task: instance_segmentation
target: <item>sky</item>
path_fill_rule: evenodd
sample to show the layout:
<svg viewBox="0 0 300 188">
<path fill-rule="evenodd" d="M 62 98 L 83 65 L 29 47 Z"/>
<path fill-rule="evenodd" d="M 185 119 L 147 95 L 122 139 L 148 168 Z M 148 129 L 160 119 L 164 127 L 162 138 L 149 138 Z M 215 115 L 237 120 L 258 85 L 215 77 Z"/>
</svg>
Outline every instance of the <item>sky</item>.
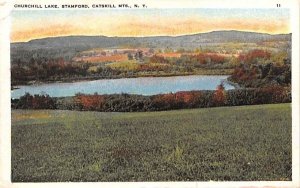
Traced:
<svg viewBox="0 0 300 188">
<path fill-rule="evenodd" d="M 183 9 L 112 9 L 90 10 L 14 10 L 11 14 L 12 19 L 11 32 L 11 42 L 25 42 L 34 39 L 50 37 L 76 35 L 82 35 L 93 36 L 97 35 L 112 36 L 136 36 L 140 37 L 147 36 L 174 36 L 207 32 L 221 30 L 233 30 L 248 31 L 275 34 L 279 34 L 290 33 L 289 9 L 196 9 Z"/>
</svg>

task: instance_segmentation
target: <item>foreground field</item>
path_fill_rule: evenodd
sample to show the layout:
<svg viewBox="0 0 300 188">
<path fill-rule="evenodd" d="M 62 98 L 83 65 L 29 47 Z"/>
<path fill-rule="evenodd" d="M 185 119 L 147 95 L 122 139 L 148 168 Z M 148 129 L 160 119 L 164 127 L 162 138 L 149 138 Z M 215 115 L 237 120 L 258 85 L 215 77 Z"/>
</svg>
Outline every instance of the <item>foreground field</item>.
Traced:
<svg viewBox="0 0 300 188">
<path fill-rule="evenodd" d="M 291 180 L 292 169 L 291 118 L 291 111 L 290 104 L 278 104 L 274 105 L 266 105 L 185 110 L 162 112 L 134 113 L 114 113 L 37 110 L 12 110 L 12 182 L 64 181 L 191 181 L 266 180 Z"/>
</svg>

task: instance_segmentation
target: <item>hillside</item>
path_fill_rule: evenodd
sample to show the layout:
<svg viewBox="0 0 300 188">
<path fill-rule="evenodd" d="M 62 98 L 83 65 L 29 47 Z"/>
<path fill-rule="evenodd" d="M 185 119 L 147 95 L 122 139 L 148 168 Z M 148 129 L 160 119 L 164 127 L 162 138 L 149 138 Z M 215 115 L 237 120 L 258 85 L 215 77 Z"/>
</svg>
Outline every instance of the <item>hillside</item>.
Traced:
<svg viewBox="0 0 300 188">
<path fill-rule="evenodd" d="M 58 37 L 38 39 L 32 40 L 28 42 L 18 43 L 12 43 L 12 48 L 28 48 L 34 49 L 43 48 L 70 47 L 97 47 L 101 48 L 112 47 L 116 47 L 122 45 L 129 45 L 138 46 L 140 45 L 148 47 L 166 47 L 169 45 L 175 47 L 186 47 L 193 46 L 197 43 L 203 43 L 203 45 L 207 45 L 207 43 L 214 43 L 237 42 L 251 42 L 274 41 L 284 41 L 291 40 L 291 34 L 287 34 L 273 35 L 268 34 L 251 32 L 235 31 L 214 31 L 212 32 L 178 36 L 174 37 L 170 36 L 139 37 L 118 37 L 96 36 L 72 36 Z"/>
<path fill-rule="evenodd" d="M 164 36 L 142 37 L 118 37 L 96 36 L 71 36 L 37 39 L 27 42 L 15 43 L 11 43 L 11 55 L 12 59 L 22 58 L 30 57 L 38 55 L 48 57 L 58 56 L 69 57 L 73 56 L 75 53 L 92 48 L 104 48 L 131 47 L 135 48 L 138 47 L 161 48 L 171 48 L 176 49 L 180 48 L 191 49 L 199 47 L 209 46 L 213 44 L 234 42 L 245 43 L 251 43 L 271 41 L 291 41 L 291 34 L 285 34 L 273 35 L 261 33 L 237 31 L 213 31 L 213 32 L 193 34 L 194 35 L 172 36 Z"/>
</svg>

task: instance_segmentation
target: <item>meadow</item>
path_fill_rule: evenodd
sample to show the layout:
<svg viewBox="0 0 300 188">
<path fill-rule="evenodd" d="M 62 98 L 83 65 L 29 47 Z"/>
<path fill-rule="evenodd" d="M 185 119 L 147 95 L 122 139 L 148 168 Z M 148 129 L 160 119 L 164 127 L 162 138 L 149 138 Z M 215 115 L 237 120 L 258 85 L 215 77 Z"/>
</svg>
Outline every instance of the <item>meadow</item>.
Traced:
<svg viewBox="0 0 300 188">
<path fill-rule="evenodd" d="M 134 112 L 130 113 L 47 110 L 12 110 L 11 142 L 12 146 L 12 182 L 33 182 L 90 181 L 227 181 L 264 181 L 271 180 L 290 181 L 292 173 L 292 137 L 291 104 L 271 104 L 269 105 L 261 105 L 196 109 L 153 112 Z"/>
</svg>

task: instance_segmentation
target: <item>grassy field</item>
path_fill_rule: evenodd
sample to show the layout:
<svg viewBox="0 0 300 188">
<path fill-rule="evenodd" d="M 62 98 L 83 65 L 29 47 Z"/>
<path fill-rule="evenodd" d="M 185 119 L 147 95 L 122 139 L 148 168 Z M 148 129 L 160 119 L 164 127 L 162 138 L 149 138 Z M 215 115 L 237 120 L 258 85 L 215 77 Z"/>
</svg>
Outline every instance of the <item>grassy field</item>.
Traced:
<svg viewBox="0 0 300 188">
<path fill-rule="evenodd" d="M 102 56 L 96 57 L 98 56 L 84 57 L 76 57 L 72 59 L 75 61 L 80 61 L 92 63 L 111 62 L 109 61 L 113 62 L 117 62 L 124 61 L 128 60 L 127 55 L 123 54 L 116 54 L 114 55 L 106 56 Z"/>
<path fill-rule="evenodd" d="M 291 109 L 290 104 L 277 104 L 273 105 L 265 105 L 184 110 L 161 112 L 135 113 L 112 113 L 47 110 L 12 110 L 12 182 L 66 181 L 186 181 L 271 180 L 291 180 L 292 169 L 291 118 Z"/>
</svg>

